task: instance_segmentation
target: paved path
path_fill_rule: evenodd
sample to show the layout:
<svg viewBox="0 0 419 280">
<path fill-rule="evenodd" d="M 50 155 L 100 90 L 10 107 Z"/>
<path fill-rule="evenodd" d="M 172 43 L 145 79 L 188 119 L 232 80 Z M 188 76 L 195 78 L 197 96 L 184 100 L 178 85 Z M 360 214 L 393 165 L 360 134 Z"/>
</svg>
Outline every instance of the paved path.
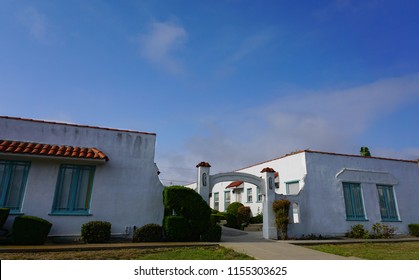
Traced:
<svg viewBox="0 0 419 280">
<path fill-rule="evenodd" d="M 257 259 L 266 260 L 348 260 L 349 258 L 321 252 L 296 245 L 294 245 L 286 241 L 276 241 L 263 239 L 262 232 L 245 232 L 224 227 L 223 228 L 223 233 L 220 245 L 229 248 L 233 249 L 238 252 L 244 253 Z"/>
</svg>

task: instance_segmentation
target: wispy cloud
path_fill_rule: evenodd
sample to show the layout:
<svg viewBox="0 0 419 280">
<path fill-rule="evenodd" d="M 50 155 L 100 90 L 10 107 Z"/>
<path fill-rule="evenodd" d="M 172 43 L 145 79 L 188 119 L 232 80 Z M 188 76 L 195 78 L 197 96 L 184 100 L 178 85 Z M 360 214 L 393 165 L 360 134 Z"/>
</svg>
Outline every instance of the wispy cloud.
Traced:
<svg viewBox="0 0 419 280">
<path fill-rule="evenodd" d="M 31 36 L 32 36 L 37 40 L 43 43 L 46 39 L 48 28 L 46 17 L 43 13 L 39 12 L 36 8 L 28 7 L 17 13 L 17 18 L 23 26 L 27 28 Z"/>
<path fill-rule="evenodd" d="M 408 76 L 385 79 L 361 86 L 340 90 L 308 92 L 301 92 L 279 98 L 269 104 L 241 112 L 237 112 L 232 116 L 226 115 L 203 128 L 203 133 L 187 140 L 185 153 L 176 160 L 190 166 L 204 160 L 213 164 L 215 172 L 232 170 L 280 156 L 295 150 L 308 149 L 336 152 L 353 153 L 358 153 L 357 139 L 373 125 L 374 121 L 402 108 L 410 102 L 417 102 L 419 98 L 419 73 Z M 408 158 L 414 157 L 418 152 L 418 148 L 403 148 L 399 151 L 394 151 L 384 148 L 376 147 L 375 155 Z M 190 173 L 184 175 L 194 180 Z"/>
<path fill-rule="evenodd" d="M 218 77 L 227 77 L 233 75 L 236 71 L 236 64 L 250 57 L 256 53 L 261 52 L 264 47 L 271 42 L 275 34 L 269 30 L 265 30 L 254 34 L 249 35 L 241 40 L 237 45 L 232 47 L 233 51 L 229 53 L 222 63 L 221 67 L 218 68 L 215 75 Z"/>
<path fill-rule="evenodd" d="M 156 66 L 160 67 L 172 73 L 181 73 L 184 71 L 182 62 L 178 59 L 176 57 L 175 53 L 183 49 L 188 37 L 186 30 L 174 20 L 163 22 L 151 22 L 148 32 L 139 36 L 140 48 L 140 52 L 141 56 Z"/>
</svg>

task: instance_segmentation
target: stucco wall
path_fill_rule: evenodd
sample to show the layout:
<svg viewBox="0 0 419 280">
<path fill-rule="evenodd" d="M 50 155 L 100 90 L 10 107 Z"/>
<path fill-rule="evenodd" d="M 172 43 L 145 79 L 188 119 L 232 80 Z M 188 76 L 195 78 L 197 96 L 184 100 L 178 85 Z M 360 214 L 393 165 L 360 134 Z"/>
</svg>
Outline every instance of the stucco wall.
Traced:
<svg viewBox="0 0 419 280">
<path fill-rule="evenodd" d="M 416 162 L 390 160 L 308 152 L 306 153 L 307 175 L 305 179 L 305 187 L 298 197 L 300 209 L 300 223 L 289 225 L 290 236 L 299 236 L 303 234 L 343 235 L 353 224 L 362 224 L 369 230 L 374 223 L 381 223 L 396 227 L 399 234 L 408 233 L 407 224 L 419 222 L 419 211 L 417 202 L 419 197 L 419 169 Z M 353 182 L 361 184 L 364 206 L 367 221 L 347 221 L 346 216 L 342 182 Z M 380 213 L 377 184 L 386 184 L 394 186 L 395 194 L 400 218 L 400 222 L 382 222 Z"/>
<path fill-rule="evenodd" d="M 156 134 L 145 133 L 59 124 L 31 121 L 0 118 L 0 139 L 34 142 L 49 144 L 89 147 L 97 147 L 109 157 L 109 162 L 104 162 L 56 158 L 18 157 L 22 159 L 31 161 L 31 167 L 29 173 L 22 206 L 22 212 L 27 215 L 33 215 L 41 217 L 53 223 L 50 235 L 80 235 L 80 228 L 83 223 L 93 220 L 104 220 L 112 223 L 112 234 L 124 234 L 127 227 L 137 226 L 138 227 L 148 223 L 162 224 L 163 215 L 162 194 L 163 187 L 157 175 L 157 168 L 154 162 Z M 51 214 L 53 199 L 59 170 L 61 163 L 83 164 L 96 165 L 90 207 L 90 216 L 55 216 Z M 6 226 L 10 226 L 13 221 L 13 216 L 10 216 Z M 10 158 L 10 155 L 2 154 L 2 158 Z"/>
</svg>

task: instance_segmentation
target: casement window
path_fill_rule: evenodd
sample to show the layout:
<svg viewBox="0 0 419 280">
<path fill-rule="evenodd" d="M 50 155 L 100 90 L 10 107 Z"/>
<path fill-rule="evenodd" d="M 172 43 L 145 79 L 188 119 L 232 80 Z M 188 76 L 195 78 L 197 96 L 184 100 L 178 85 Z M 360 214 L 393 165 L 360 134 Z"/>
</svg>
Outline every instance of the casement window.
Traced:
<svg viewBox="0 0 419 280">
<path fill-rule="evenodd" d="M 347 220 L 365 220 L 365 214 L 363 204 L 362 191 L 360 183 L 343 183 L 343 191 L 345 203 L 346 212 L 346 216 Z"/>
<path fill-rule="evenodd" d="M 249 188 L 246 190 L 247 194 L 247 202 L 250 203 L 254 200 L 253 199 L 252 188 Z"/>
<path fill-rule="evenodd" d="M 257 202 L 262 202 L 262 198 L 263 196 L 261 193 L 261 188 L 259 187 L 256 188 L 257 192 Z"/>
<path fill-rule="evenodd" d="M 224 209 L 225 211 L 230 204 L 231 202 L 231 195 L 230 191 L 225 191 L 224 194 Z"/>
<path fill-rule="evenodd" d="M 286 194 L 289 195 L 294 195 L 298 194 L 300 190 L 299 185 L 299 181 L 294 181 L 290 182 L 287 182 L 286 185 Z"/>
<path fill-rule="evenodd" d="M 394 192 L 394 190 L 393 186 L 383 185 L 377 185 L 378 194 L 381 217 L 383 221 L 399 221 Z"/>
<path fill-rule="evenodd" d="M 214 194 L 213 198 L 214 204 L 214 208 L 215 210 L 219 210 L 219 193 L 217 192 L 215 193 Z"/>
<path fill-rule="evenodd" d="M 90 200 L 92 191 L 93 179 L 95 170 L 95 166 L 73 165 L 64 164 L 60 166 L 53 205 L 52 214 L 74 214 L 85 215 L 89 214 Z"/>
<path fill-rule="evenodd" d="M 30 166 L 30 162 L 22 161 L 18 161 L 0 160 L 0 207 L 9 208 L 11 213 L 19 213 L 21 210 L 22 202 L 25 189 Z"/>
</svg>

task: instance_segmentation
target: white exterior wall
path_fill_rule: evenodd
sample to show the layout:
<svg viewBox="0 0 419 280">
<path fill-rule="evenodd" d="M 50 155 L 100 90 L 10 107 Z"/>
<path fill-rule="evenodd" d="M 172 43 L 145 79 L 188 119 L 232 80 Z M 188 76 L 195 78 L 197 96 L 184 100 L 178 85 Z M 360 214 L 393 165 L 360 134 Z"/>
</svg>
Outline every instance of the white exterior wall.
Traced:
<svg viewBox="0 0 419 280">
<path fill-rule="evenodd" d="M 402 234 L 408 233 L 407 224 L 419 222 L 419 207 L 417 202 L 419 197 L 419 168 L 417 163 L 413 162 L 330 154 L 311 152 L 306 152 L 307 168 L 307 173 L 304 190 L 297 196 L 288 196 L 289 200 L 299 202 L 300 210 L 300 224 L 291 224 L 289 228 L 290 236 L 301 236 L 302 234 L 343 235 L 355 224 L 363 224 L 366 229 L 370 230 L 372 225 L 376 223 L 386 224 L 397 228 L 397 233 Z M 361 184 L 366 221 L 347 221 L 344 200 L 342 182 L 352 182 Z M 380 212 L 377 184 L 393 185 L 400 218 L 400 222 L 382 222 Z M 345 169 L 352 172 L 339 173 Z"/>
<path fill-rule="evenodd" d="M 162 224 L 163 215 L 162 193 L 163 187 L 157 175 L 157 168 L 154 162 L 156 134 L 154 134 L 78 126 L 24 120 L 0 118 L 0 139 L 85 147 L 96 147 L 109 157 L 108 163 L 95 160 L 80 160 L 68 158 L 27 156 L 0 154 L 1 158 L 5 159 L 26 160 L 31 162 L 22 207 L 22 212 L 27 215 L 39 216 L 53 223 L 50 236 L 80 235 L 81 225 L 91 220 L 100 220 L 112 222 L 112 235 L 125 234 L 127 227 L 135 226 L 139 227 L 148 223 Z M 61 163 L 96 165 L 93 183 L 89 216 L 65 216 L 51 215 L 53 200 L 59 171 Z M 10 214 L 5 228 L 10 228 L 15 216 Z"/>
</svg>

